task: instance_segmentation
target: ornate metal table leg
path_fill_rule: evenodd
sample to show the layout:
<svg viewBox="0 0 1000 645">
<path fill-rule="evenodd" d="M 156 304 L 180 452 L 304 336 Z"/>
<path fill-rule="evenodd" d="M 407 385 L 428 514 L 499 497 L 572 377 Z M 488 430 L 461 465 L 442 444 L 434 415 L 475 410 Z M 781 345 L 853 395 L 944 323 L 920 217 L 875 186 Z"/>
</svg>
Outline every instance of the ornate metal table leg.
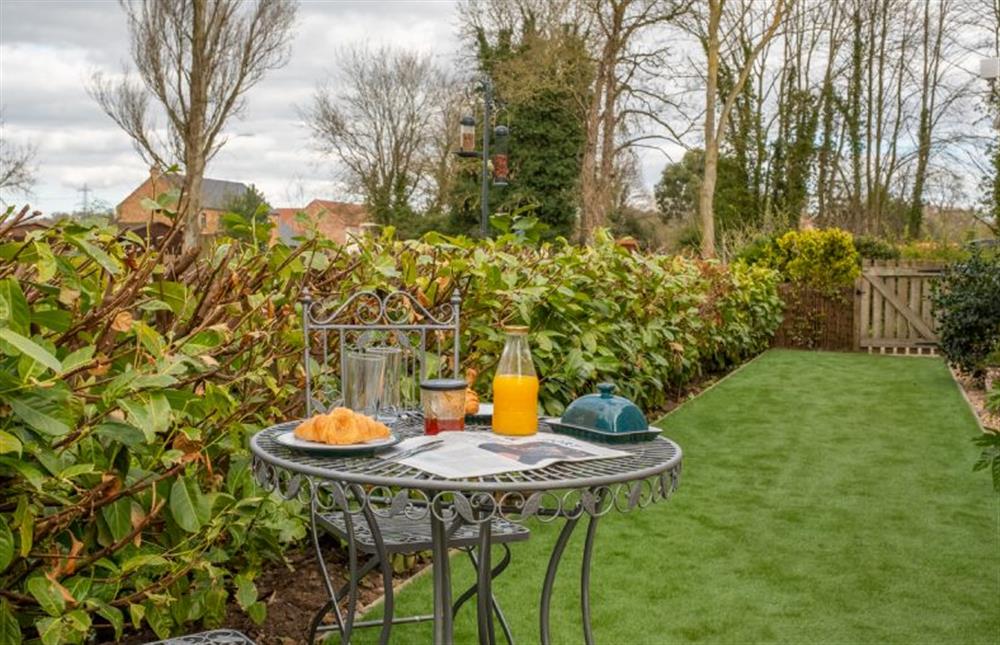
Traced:
<svg viewBox="0 0 1000 645">
<path fill-rule="evenodd" d="M 310 506 L 310 525 L 312 537 L 312 541 L 329 599 L 316 613 L 311 622 L 308 642 L 313 643 L 323 617 L 333 608 L 337 621 L 337 628 L 344 638 L 343 619 L 337 600 L 338 596 L 331 580 L 319 542 L 319 535 L 316 523 L 317 511 L 314 491 Z"/>
<path fill-rule="evenodd" d="M 581 606 L 585 645 L 594 645 L 590 616 L 590 600 L 589 591 L 591 559 L 598 518 L 592 515 L 589 521 L 585 540 L 581 570 Z"/>
<path fill-rule="evenodd" d="M 451 596 L 450 565 L 448 558 L 447 531 L 443 518 L 443 504 L 440 499 L 435 499 L 430 514 L 433 562 L 434 602 L 434 645 L 452 645 L 453 641 L 452 609 Z M 427 496 L 432 497 L 433 493 Z"/>
<path fill-rule="evenodd" d="M 379 641 L 381 645 L 387 645 L 389 640 L 393 622 L 394 602 L 394 596 L 391 561 L 385 547 L 384 541 L 376 518 L 369 505 L 363 504 L 363 510 L 374 544 L 376 552 L 375 557 L 378 561 L 383 580 L 383 618 Z M 354 493 L 361 500 L 364 492 L 358 487 L 353 487 Z M 363 576 L 368 572 L 363 569 L 359 576 Z"/>
<path fill-rule="evenodd" d="M 540 636 L 542 645 L 549 645 L 551 642 L 549 622 L 550 604 L 553 587 L 560 560 L 570 537 L 579 519 L 579 508 L 573 513 L 574 517 L 569 517 L 559 535 L 549 562 L 543 585 L 540 606 Z"/>
<path fill-rule="evenodd" d="M 513 645 L 513 636 L 508 622 L 495 595 L 491 600 L 492 606 L 508 644 Z M 492 578 L 496 579 L 508 566 L 512 558 L 510 549 L 507 544 L 500 544 L 504 550 L 504 555 L 491 571 Z M 456 616 L 462 605 L 477 593 L 478 581 L 460 595 L 453 605 L 452 616 Z M 467 553 L 474 568 L 478 572 L 479 562 L 472 549 L 468 549 Z"/>
<path fill-rule="evenodd" d="M 486 513 L 480 512 L 477 576 L 477 613 L 479 641 L 481 645 L 495 645 L 495 637 L 491 602 L 493 598 L 492 594 L 491 547 L 492 530 L 490 521 Z"/>
</svg>

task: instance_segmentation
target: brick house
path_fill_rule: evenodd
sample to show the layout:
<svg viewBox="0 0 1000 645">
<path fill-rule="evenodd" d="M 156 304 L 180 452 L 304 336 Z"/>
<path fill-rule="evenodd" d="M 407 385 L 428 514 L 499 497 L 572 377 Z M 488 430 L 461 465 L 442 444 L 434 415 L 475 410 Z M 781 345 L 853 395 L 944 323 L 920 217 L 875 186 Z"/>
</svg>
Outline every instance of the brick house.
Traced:
<svg viewBox="0 0 1000 645">
<path fill-rule="evenodd" d="M 171 189 L 180 187 L 183 177 L 175 174 L 164 174 L 154 167 L 150 171 L 150 176 L 120 203 L 115 207 L 115 221 L 119 227 L 130 229 L 145 237 L 147 226 L 154 238 L 170 227 L 169 219 L 161 215 L 154 216 L 140 204 L 144 198 L 155 199 L 159 195 Z M 233 200 L 241 197 L 251 189 L 243 183 L 223 180 L 212 179 L 207 177 L 202 180 L 201 201 L 201 228 L 203 236 L 214 236 L 219 230 L 220 216 L 224 213 Z"/>
<path fill-rule="evenodd" d="M 307 236 L 311 223 L 324 237 L 342 244 L 347 243 L 351 237 L 361 234 L 370 222 L 365 207 L 359 204 L 315 199 L 303 208 L 279 208 L 271 212 L 275 220 L 275 227 L 272 233 L 272 242 L 280 239 L 286 243 L 291 242 L 294 237 Z M 306 219 L 304 224 L 300 219 Z M 304 217 L 299 217 L 300 212 Z"/>
</svg>

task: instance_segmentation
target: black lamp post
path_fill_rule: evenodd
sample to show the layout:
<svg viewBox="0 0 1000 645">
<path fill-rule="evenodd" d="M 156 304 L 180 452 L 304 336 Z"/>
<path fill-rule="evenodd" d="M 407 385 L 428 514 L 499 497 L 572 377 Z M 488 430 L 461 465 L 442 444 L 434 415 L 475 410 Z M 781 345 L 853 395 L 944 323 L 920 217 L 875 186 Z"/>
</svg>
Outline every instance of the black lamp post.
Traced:
<svg viewBox="0 0 1000 645">
<path fill-rule="evenodd" d="M 463 116 L 460 121 L 460 134 L 459 149 L 456 153 L 459 157 L 481 158 L 481 234 L 484 239 L 489 233 L 489 206 L 490 152 L 490 125 L 495 104 L 492 82 L 487 75 L 479 82 L 483 92 L 483 120 L 482 151 L 475 151 L 475 118 L 469 115 Z M 510 130 L 505 126 L 500 125 L 495 128 L 494 135 L 497 140 L 498 151 L 493 159 L 494 173 L 494 186 L 508 186 L 507 140 Z M 502 174 L 497 172 L 498 168 L 502 169 Z"/>
</svg>

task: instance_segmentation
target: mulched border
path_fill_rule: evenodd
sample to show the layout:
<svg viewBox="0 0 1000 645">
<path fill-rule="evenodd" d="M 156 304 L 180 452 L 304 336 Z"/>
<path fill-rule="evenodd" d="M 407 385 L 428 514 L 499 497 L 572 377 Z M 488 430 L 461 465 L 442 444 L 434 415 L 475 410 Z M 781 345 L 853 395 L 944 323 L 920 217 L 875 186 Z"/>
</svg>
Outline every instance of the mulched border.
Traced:
<svg viewBox="0 0 1000 645">
<path fill-rule="evenodd" d="M 961 372 L 953 367 L 948 367 L 952 377 L 973 413 L 980 427 L 983 432 L 1000 432 L 1000 415 L 991 413 L 985 409 L 986 395 L 985 387 L 981 381 Z"/>
</svg>

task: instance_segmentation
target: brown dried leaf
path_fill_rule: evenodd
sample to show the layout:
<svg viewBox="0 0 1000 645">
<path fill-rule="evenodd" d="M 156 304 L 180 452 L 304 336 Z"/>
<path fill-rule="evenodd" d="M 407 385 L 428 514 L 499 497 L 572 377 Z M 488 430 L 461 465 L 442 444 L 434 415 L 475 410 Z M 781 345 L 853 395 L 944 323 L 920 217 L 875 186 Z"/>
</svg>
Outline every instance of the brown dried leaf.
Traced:
<svg viewBox="0 0 1000 645">
<path fill-rule="evenodd" d="M 77 557 L 81 551 L 84 545 L 83 542 L 79 541 L 74 534 L 70 531 L 71 543 L 71 547 L 66 561 L 65 572 L 66 575 L 72 575 L 75 570 Z"/>
<path fill-rule="evenodd" d="M 60 594 L 68 604 L 76 604 L 76 600 L 66 588 L 58 582 L 57 578 L 59 574 L 56 572 L 62 567 L 57 567 L 56 570 L 44 573 L 46 577 L 52 583 Z"/>
<path fill-rule="evenodd" d="M 133 529 L 137 529 L 142 526 L 146 519 L 146 515 L 139 504 L 133 503 L 131 507 L 130 519 Z M 133 545 L 140 548 L 142 541 L 142 532 L 138 531 L 133 539 Z"/>
<path fill-rule="evenodd" d="M 115 317 L 111 325 L 111 328 L 116 331 L 126 333 L 131 330 L 134 322 L 133 318 L 130 312 L 126 311 L 120 311 Z"/>
</svg>

